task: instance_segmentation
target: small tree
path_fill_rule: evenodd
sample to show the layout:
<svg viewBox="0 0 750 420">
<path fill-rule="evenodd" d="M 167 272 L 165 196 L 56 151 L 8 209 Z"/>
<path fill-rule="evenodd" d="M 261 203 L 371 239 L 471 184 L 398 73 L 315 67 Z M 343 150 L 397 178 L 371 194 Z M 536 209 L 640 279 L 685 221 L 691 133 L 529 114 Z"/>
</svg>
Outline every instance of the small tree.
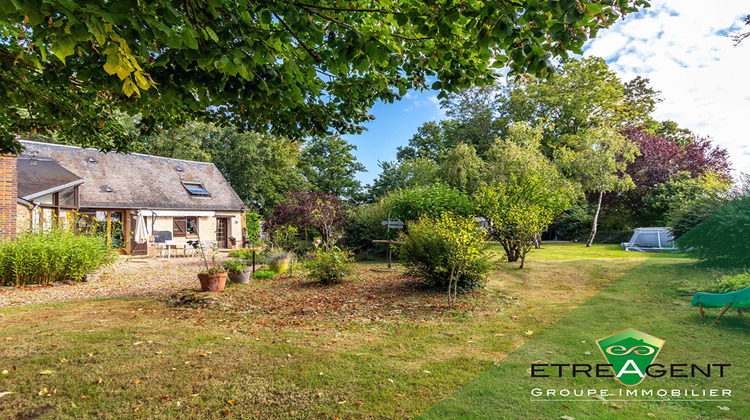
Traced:
<svg viewBox="0 0 750 420">
<path fill-rule="evenodd" d="M 493 160 L 488 167 L 488 176 L 491 180 L 482 184 L 474 194 L 474 201 L 477 213 L 483 216 L 490 222 L 493 234 L 502 244 L 509 262 L 522 260 L 519 268 L 523 268 L 526 254 L 532 247 L 538 235 L 545 230 L 555 217 L 569 206 L 577 194 L 568 181 L 564 179 L 555 167 L 540 151 L 538 145 L 539 131 L 523 126 L 515 126 L 514 141 L 497 141 L 492 147 L 489 153 Z M 519 138 L 525 131 L 525 141 L 521 142 Z"/>
<path fill-rule="evenodd" d="M 334 229 L 343 224 L 346 214 L 345 209 L 339 198 L 335 195 L 317 192 L 306 192 L 292 191 L 284 202 L 275 208 L 273 217 L 274 223 L 293 225 L 301 229 L 313 226 L 321 235 L 322 240 L 326 245 L 333 234 Z"/>
<path fill-rule="evenodd" d="M 594 240 L 597 230 L 599 216 L 601 211 L 603 194 L 607 192 L 624 191 L 634 188 L 634 184 L 629 175 L 624 172 L 628 163 L 632 162 L 638 152 L 637 146 L 614 130 L 601 128 L 590 128 L 580 135 L 570 136 L 568 141 L 574 144 L 570 147 L 564 147 L 557 151 L 557 159 L 561 166 L 571 177 L 579 182 L 584 192 L 598 194 L 597 203 L 590 234 L 586 246 L 590 247 Z"/>
</svg>

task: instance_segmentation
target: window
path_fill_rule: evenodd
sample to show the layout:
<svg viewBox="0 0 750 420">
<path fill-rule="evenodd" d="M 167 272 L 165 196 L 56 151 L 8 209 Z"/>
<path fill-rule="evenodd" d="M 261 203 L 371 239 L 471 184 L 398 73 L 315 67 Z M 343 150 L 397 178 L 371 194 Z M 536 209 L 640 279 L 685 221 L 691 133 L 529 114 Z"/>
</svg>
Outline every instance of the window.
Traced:
<svg viewBox="0 0 750 420">
<path fill-rule="evenodd" d="M 34 199 L 34 203 L 39 204 L 42 210 L 40 211 L 41 219 L 37 221 L 32 221 L 33 224 L 39 223 L 43 229 L 50 229 L 48 228 L 62 219 L 66 223 L 70 221 L 66 216 L 70 215 L 69 210 L 75 210 L 78 205 L 78 186 L 65 189 L 61 191 L 48 194 Z"/>
<path fill-rule="evenodd" d="M 197 226 L 198 222 L 196 217 L 184 217 L 180 218 L 176 217 L 173 220 L 173 237 L 184 237 L 188 236 L 197 235 Z"/>
<path fill-rule="evenodd" d="M 206 190 L 203 185 L 199 182 L 190 182 L 182 181 L 182 183 L 185 188 L 191 196 L 199 196 L 210 197 L 211 193 Z"/>
</svg>

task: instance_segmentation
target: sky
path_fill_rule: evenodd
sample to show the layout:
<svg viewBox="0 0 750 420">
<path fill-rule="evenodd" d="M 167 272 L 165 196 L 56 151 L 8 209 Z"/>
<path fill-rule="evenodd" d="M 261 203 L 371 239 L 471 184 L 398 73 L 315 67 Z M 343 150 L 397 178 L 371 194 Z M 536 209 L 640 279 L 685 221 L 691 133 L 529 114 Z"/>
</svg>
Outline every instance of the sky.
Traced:
<svg viewBox="0 0 750 420">
<path fill-rule="evenodd" d="M 704 0 L 652 0 L 651 7 L 625 17 L 587 43 L 583 55 L 603 57 L 624 82 L 639 75 L 650 79 L 652 87 L 660 91 L 663 101 L 657 105 L 653 116 L 658 120 L 672 120 L 701 136 L 710 136 L 716 144 L 728 150 L 735 170 L 750 173 L 750 66 L 750 37 L 736 48 L 730 36 L 737 31 L 750 29 L 742 23 L 742 18 L 750 13 L 750 3 L 746 0 L 717 0 L 709 3 Z M 368 171 L 357 176 L 364 183 L 371 183 L 379 173 L 378 161 L 395 160 L 397 146 L 405 146 L 422 123 L 444 118 L 444 112 L 440 109 L 436 91 L 408 92 L 401 101 L 391 104 L 377 104 L 370 110 L 376 119 L 366 125 L 367 131 L 360 135 L 350 135 L 345 137 L 357 147 L 356 156 Z"/>
</svg>

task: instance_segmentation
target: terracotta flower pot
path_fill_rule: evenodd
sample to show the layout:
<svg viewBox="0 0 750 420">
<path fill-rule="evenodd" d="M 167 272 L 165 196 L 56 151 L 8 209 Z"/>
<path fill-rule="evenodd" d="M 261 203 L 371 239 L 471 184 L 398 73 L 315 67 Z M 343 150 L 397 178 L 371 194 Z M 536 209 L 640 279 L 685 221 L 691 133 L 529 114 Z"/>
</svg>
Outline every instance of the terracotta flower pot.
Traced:
<svg viewBox="0 0 750 420">
<path fill-rule="evenodd" d="M 231 282 L 241 284 L 245 284 L 249 283 L 249 279 L 252 273 L 252 267 L 248 267 L 241 271 L 228 271 L 228 277 Z"/>
<path fill-rule="evenodd" d="M 208 274 L 210 273 L 199 273 L 198 275 L 201 285 L 201 290 L 204 292 L 220 292 L 224 290 L 226 282 L 227 277 L 227 273 Z"/>
</svg>

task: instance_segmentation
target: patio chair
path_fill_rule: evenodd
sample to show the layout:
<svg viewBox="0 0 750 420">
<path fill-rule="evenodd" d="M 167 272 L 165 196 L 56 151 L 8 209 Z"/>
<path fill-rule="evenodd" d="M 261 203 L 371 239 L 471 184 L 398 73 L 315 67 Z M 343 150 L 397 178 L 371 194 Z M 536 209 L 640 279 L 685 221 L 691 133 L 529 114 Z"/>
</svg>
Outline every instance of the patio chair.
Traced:
<svg viewBox="0 0 750 420">
<path fill-rule="evenodd" d="M 704 318 L 703 307 L 725 307 L 713 322 L 716 323 L 726 312 L 730 307 L 734 307 L 738 309 L 740 316 L 742 313 L 741 308 L 750 308 L 750 286 L 744 289 L 721 294 L 717 294 L 700 292 L 695 294 L 692 301 L 692 306 L 699 306 L 701 320 Z"/>
</svg>

